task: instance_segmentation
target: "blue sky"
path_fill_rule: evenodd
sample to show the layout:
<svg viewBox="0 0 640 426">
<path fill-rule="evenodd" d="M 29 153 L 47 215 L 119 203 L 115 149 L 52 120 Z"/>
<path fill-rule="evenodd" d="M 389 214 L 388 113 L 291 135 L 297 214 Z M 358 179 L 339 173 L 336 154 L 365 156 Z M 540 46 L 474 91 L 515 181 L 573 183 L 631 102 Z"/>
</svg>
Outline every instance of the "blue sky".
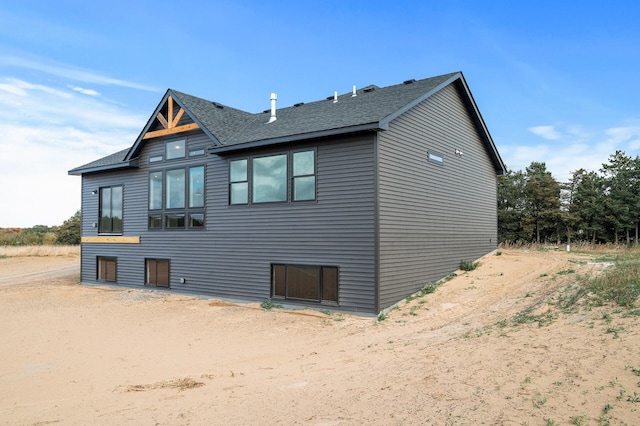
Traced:
<svg viewBox="0 0 640 426">
<path fill-rule="evenodd" d="M 278 92 L 278 107 L 320 99 L 369 84 L 384 86 L 462 70 L 500 153 L 510 170 L 520 170 L 534 161 L 543 161 L 558 180 L 564 181 L 579 167 L 597 171 L 617 149 L 634 156 L 640 154 L 640 87 L 637 83 L 640 66 L 640 7 L 636 1 L 591 2 L 587 1 L 394 1 L 187 1 L 140 0 L 97 2 L 59 0 L 54 2 L 24 0 L 0 4 L 0 227 L 24 227 L 60 224 L 80 208 L 80 177 L 66 175 L 68 170 L 132 145 L 168 87 L 248 111 L 259 112 L 269 108 L 269 92 Z"/>
</svg>

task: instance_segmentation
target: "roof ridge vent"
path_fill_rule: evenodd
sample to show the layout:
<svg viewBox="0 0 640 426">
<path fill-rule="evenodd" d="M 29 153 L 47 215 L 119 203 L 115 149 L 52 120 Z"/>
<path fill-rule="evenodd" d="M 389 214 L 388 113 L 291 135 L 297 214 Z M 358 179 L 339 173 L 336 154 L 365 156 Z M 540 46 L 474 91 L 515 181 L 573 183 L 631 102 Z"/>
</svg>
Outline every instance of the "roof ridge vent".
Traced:
<svg viewBox="0 0 640 426">
<path fill-rule="evenodd" d="M 224 106 L 216 102 L 211 102 L 213 106 L 219 109 L 224 109 Z"/>
<path fill-rule="evenodd" d="M 374 91 L 376 87 L 375 85 L 370 85 L 365 87 L 361 90 L 366 93 Z"/>
<path fill-rule="evenodd" d="M 414 79 L 408 79 L 410 80 L 406 80 L 402 83 L 405 85 L 411 84 L 417 81 Z"/>
<path fill-rule="evenodd" d="M 304 105 L 304 102 L 300 102 L 298 103 L 297 103 L 292 106 L 297 107 Z"/>
</svg>

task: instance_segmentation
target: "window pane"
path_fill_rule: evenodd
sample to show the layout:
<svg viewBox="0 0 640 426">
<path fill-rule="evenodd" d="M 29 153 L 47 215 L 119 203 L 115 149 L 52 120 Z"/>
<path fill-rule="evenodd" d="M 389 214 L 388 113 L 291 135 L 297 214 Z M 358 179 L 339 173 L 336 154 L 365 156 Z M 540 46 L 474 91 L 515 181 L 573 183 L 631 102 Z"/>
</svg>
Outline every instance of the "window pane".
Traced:
<svg viewBox="0 0 640 426">
<path fill-rule="evenodd" d="M 297 152 L 293 153 L 293 176 L 309 175 L 313 175 L 315 170 L 314 157 L 314 151 L 307 151 L 303 152 Z"/>
<path fill-rule="evenodd" d="M 264 202 L 287 201 L 287 158 L 286 154 L 272 156 L 253 159 L 253 202 L 257 203 Z"/>
<path fill-rule="evenodd" d="M 163 160 L 163 156 L 161 155 L 157 155 L 159 156 L 154 156 L 149 158 L 149 162 L 151 163 L 155 162 L 159 162 Z"/>
<path fill-rule="evenodd" d="M 310 176 L 306 177 L 302 177 L 294 178 L 293 183 L 294 201 L 313 200 L 315 199 L 315 176 Z"/>
<path fill-rule="evenodd" d="M 149 223 L 148 225 L 150 229 L 161 229 L 162 227 L 162 216 L 160 215 L 150 215 L 149 218 Z"/>
<path fill-rule="evenodd" d="M 240 182 L 247 181 L 247 159 L 241 160 L 235 160 L 230 162 L 230 182 Z"/>
<path fill-rule="evenodd" d="M 149 179 L 149 209 L 162 209 L 162 181 L 163 179 L 162 172 L 151 172 Z"/>
<path fill-rule="evenodd" d="M 166 228 L 184 228 L 185 224 L 185 215 L 183 214 L 167 214 L 166 217 Z"/>
<path fill-rule="evenodd" d="M 322 272 L 323 284 L 322 299 L 326 301 L 338 301 L 338 269 L 334 267 L 323 267 Z"/>
<path fill-rule="evenodd" d="M 169 161 L 169 159 L 181 158 L 185 157 L 185 150 L 186 140 L 180 140 L 178 141 L 166 142 L 166 157 Z"/>
<path fill-rule="evenodd" d="M 192 228 L 200 228 L 204 226 L 204 214 L 200 213 L 194 213 L 189 215 L 189 227 Z"/>
<path fill-rule="evenodd" d="M 185 169 L 180 169 L 178 170 L 171 170 L 166 172 L 166 208 L 185 208 Z"/>
<path fill-rule="evenodd" d="M 189 207 L 204 207 L 204 165 L 199 167 L 193 167 L 189 169 L 189 177 L 190 181 L 189 188 Z"/>
<path fill-rule="evenodd" d="M 123 190 L 122 186 L 111 187 L 111 207 L 112 227 L 111 232 L 122 233 L 122 202 Z"/>
<path fill-rule="evenodd" d="M 198 150 L 193 150 L 189 151 L 189 156 L 191 157 L 196 156 L 200 156 L 205 154 L 205 150 L 203 149 L 196 149 Z"/>
<path fill-rule="evenodd" d="M 314 300 L 320 300 L 319 285 L 320 267 L 291 266 L 287 266 L 286 289 L 287 297 L 292 298 Z"/>
<path fill-rule="evenodd" d="M 285 275 L 286 267 L 283 265 L 273 265 L 272 274 L 273 296 L 285 297 Z"/>
<path fill-rule="evenodd" d="M 244 182 L 242 183 L 232 183 L 230 190 L 230 200 L 231 204 L 248 204 L 248 183 Z"/>
</svg>

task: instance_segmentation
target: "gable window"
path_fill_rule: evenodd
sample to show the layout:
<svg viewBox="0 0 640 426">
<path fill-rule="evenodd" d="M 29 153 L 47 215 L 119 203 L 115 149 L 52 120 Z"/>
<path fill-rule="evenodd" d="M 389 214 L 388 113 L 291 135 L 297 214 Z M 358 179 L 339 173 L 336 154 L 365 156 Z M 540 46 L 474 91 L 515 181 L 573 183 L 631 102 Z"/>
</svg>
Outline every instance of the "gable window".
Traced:
<svg viewBox="0 0 640 426">
<path fill-rule="evenodd" d="M 293 201 L 300 201 L 315 200 L 315 151 L 304 151 L 302 152 L 294 152 L 292 162 L 293 162 L 292 179 L 292 197 Z"/>
<path fill-rule="evenodd" d="M 97 280 L 107 282 L 117 282 L 117 258 L 113 257 L 97 257 Z"/>
<path fill-rule="evenodd" d="M 103 187 L 99 189 L 99 233 L 121 234 L 123 230 L 123 186 L 112 186 L 110 187 Z"/>
<path fill-rule="evenodd" d="M 309 266 L 276 264 L 272 264 L 272 296 L 278 298 L 293 299 L 320 302 L 338 302 L 338 268 L 331 266 Z"/>
<path fill-rule="evenodd" d="M 295 201 L 311 201 L 316 199 L 316 175 L 315 150 L 305 150 L 267 156 L 253 157 L 234 160 L 229 161 L 229 204 L 250 204 Z M 289 189 L 288 179 L 292 181 Z"/>
<path fill-rule="evenodd" d="M 165 153 L 167 161 L 168 160 L 180 158 L 184 158 L 186 150 L 186 140 L 183 139 L 179 140 L 166 142 L 165 149 Z"/>
<path fill-rule="evenodd" d="M 170 287 L 170 261 L 166 259 L 145 259 L 145 285 L 156 287 Z"/>
<path fill-rule="evenodd" d="M 253 172 L 252 203 L 276 202 L 287 201 L 287 154 L 280 154 L 271 156 L 254 158 L 252 170 Z"/>
</svg>

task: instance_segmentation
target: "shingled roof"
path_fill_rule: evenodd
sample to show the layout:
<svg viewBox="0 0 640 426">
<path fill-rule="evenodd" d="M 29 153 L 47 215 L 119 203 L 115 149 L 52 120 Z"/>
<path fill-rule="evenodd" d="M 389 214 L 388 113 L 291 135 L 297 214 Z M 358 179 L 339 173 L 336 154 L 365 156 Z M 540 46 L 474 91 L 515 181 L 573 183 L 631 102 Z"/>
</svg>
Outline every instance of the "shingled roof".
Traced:
<svg viewBox="0 0 640 426">
<path fill-rule="evenodd" d="M 368 130 L 383 130 L 388 128 L 389 122 L 449 84 L 457 82 L 467 93 L 465 100 L 470 108 L 475 111 L 472 115 L 481 132 L 498 170 L 504 166 L 460 72 L 419 80 L 409 80 L 399 84 L 385 87 L 369 86 L 357 90 L 356 97 L 350 92 L 318 101 L 277 109 L 277 119 L 269 124 L 270 112 L 251 113 L 170 89 L 166 93 L 157 110 L 170 95 L 213 141 L 211 152 L 219 154 L 226 152 L 326 136 L 332 136 Z M 127 152 L 123 151 L 72 170 L 69 174 L 81 174 L 120 166 L 131 167 L 131 161 L 137 157 L 145 142 L 143 138 L 158 111 L 156 111 L 134 144 Z"/>
</svg>

